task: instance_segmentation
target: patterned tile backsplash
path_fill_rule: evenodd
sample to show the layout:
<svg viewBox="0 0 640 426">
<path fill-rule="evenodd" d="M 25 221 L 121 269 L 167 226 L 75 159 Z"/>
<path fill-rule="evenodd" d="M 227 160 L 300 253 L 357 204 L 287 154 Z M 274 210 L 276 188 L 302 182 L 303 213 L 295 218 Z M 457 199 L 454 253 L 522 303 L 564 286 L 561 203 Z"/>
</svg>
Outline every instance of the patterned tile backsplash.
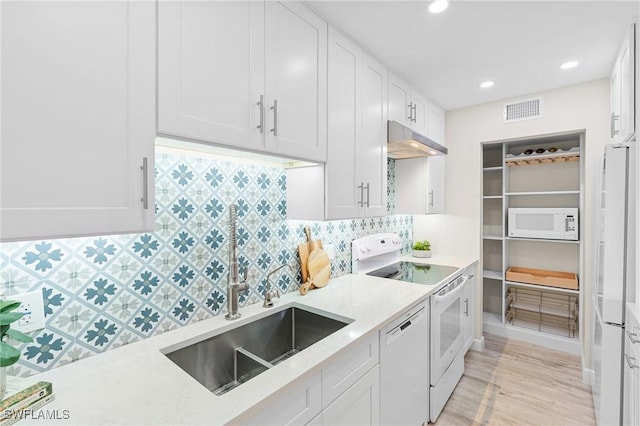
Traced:
<svg viewBox="0 0 640 426">
<path fill-rule="evenodd" d="M 9 374 L 26 376 L 78 360 L 129 343 L 226 312 L 226 283 L 228 251 L 228 205 L 238 204 L 238 256 L 241 273 L 248 272 L 249 291 L 240 294 L 241 307 L 262 300 L 267 273 L 283 263 L 291 263 L 293 271 L 284 270 L 275 282 L 282 292 L 297 291 L 300 275 L 296 246 L 305 240 L 303 226 L 311 226 L 314 237 L 335 245 L 335 257 L 332 261 L 333 277 L 350 273 L 351 239 L 375 232 L 397 231 L 405 240 L 405 250 L 409 250 L 412 234 L 412 217 L 393 215 L 375 218 L 319 222 L 300 222 L 286 219 L 286 171 L 282 168 L 254 162 L 216 157 L 207 154 L 164 148 L 156 148 L 156 225 L 153 233 L 0 244 L 0 292 L 6 297 L 30 291 L 43 291 L 46 328 L 32 334 L 35 342 L 21 345 L 21 360 L 9 368 Z M 389 211 L 393 212 L 393 185 L 389 185 Z M 393 161 L 389 161 L 390 182 L 393 182 Z"/>
</svg>

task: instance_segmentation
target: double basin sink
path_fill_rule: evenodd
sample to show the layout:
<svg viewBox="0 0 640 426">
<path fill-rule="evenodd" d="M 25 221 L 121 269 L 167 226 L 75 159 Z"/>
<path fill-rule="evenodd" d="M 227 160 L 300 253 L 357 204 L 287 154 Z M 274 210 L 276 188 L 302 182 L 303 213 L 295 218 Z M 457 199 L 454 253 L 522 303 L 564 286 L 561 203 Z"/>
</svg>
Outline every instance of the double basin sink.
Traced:
<svg viewBox="0 0 640 426">
<path fill-rule="evenodd" d="M 325 315 L 312 312 L 294 306 L 283 309 L 273 314 L 204 340 L 166 354 L 168 358 L 216 395 L 221 395 L 245 382 L 346 326 L 351 320 L 338 320 Z"/>
</svg>

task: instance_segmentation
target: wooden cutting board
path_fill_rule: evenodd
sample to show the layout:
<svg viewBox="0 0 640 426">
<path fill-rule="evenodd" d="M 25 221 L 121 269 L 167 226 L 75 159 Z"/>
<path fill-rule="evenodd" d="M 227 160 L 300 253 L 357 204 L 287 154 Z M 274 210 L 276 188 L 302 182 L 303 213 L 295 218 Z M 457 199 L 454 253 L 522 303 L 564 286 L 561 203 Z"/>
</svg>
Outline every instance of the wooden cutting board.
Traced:
<svg viewBox="0 0 640 426">
<path fill-rule="evenodd" d="M 309 255 L 311 254 L 316 247 L 321 249 L 323 248 L 321 240 L 312 240 L 311 235 L 311 230 L 308 226 L 304 228 L 307 241 L 308 242 L 299 244 L 298 248 L 300 260 L 302 280 L 303 283 L 306 283 L 308 279 L 308 270 L 307 268 Z"/>
<path fill-rule="evenodd" d="M 330 278 L 331 270 L 330 260 L 326 252 L 320 248 L 315 248 L 309 256 L 307 268 L 308 270 L 308 279 L 300 286 L 300 293 L 304 296 L 308 291 L 309 289 L 322 287 L 326 286 Z"/>
<path fill-rule="evenodd" d="M 330 259 L 323 249 L 321 240 L 312 240 L 311 235 L 311 231 L 309 227 L 305 227 L 305 233 L 307 238 L 307 242 L 298 246 L 301 262 L 301 271 L 303 283 L 300 287 L 300 293 L 304 295 L 311 289 L 317 287 L 324 287 L 329 281 L 331 272 Z"/>
</svg>

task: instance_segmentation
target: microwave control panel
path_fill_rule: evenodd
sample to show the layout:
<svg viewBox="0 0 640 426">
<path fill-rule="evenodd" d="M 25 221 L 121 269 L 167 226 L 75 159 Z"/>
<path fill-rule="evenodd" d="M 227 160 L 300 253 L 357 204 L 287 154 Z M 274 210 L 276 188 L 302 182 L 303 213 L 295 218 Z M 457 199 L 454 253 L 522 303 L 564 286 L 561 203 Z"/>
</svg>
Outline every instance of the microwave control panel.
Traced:
<svg viewBox="0 0 640 426">
<path fill-rule="evenodd" d="M 571 215 L 567 215 L 565 219 L 565 224 L 566 232 L 574 232 L 576 229 L 576 219 L 575 217 Z"/>
</svg>

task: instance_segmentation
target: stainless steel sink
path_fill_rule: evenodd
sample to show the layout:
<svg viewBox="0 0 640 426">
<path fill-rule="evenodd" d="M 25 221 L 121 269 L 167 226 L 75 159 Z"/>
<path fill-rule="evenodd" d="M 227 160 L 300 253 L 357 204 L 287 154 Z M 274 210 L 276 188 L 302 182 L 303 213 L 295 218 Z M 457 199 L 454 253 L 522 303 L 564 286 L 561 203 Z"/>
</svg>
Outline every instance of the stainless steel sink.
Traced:
<svg viewBox="0 0 640 426">
<path fill-rule="evenodd" d="M 347 325 L 349 320 L 338 320 L 296 307 L 291 307 L 205 340 L 166 354 L 168 358 L 212 392 L 217 395 L 223 394 L 292 356 Z"/>
</svg>

